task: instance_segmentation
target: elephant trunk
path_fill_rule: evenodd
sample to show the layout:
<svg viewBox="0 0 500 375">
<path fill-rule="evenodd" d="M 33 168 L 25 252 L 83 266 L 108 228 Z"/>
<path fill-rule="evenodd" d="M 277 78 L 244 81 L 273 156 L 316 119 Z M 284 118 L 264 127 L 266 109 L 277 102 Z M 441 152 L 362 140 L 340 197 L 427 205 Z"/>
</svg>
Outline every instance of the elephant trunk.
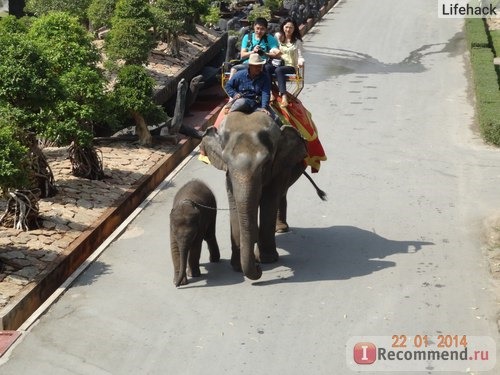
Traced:
<svg viewBox="0 0 500 375">
<path fill-rule="evenodd" d="M 187 279 L 186 272 L 188 253 L 188 247 L 186 243 L 182 243 L 180 244 L 179 245 L 179 274 L 178 272 L 177 278 L 175 282 L 176 287 L 179 287 L 180 285 L 187 284 Z"/>
<path fill-rule="evenodd" d="M 258 238 L 258 209 L 260 198 L 260 190 L 252 186 L 261 186 L 254 181 L 250 183 L 247 181 L 232 185 L 236 187 L 234 192 L 236 207 L 238 214 L 238 218 L 240 230 L 240 258 L 243 274 L 251 280 L 256 280 L 260 278 L 262 274 L 261 268 L 256 264 L 256 260 L 254 252 L 254 248 Z"/>
</svg>

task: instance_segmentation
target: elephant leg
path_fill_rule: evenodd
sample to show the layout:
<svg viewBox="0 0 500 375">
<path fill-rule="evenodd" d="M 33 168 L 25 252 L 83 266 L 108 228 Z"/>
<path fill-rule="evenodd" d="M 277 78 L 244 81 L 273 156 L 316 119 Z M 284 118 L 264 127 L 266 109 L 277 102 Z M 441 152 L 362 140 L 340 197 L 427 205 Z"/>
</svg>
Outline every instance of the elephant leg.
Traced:
<svg viewBox="0 0 500 375">
<path fill-rule="evenodd" d="M 284 233 L 289 231 L 289 227 L 286 219 L 287 217 L 287 204 L 286 193 L 285 195 L 281 197 L 279 204 L 275 229 L 276 233 Z"/>
<path fill-rule="evenodd" d="M 216 238 L 216 224 L 215 215 L 213 215 L 213 218 L 210 223 L 204 238 L 207 244 L 209 250 L 210 256 L 209 260 L 211 261 L 209 262 L 218 262 L 220 259 L 220 252 L 218 244 Z"/>
<path fill-rule="evenodd" d="M 280 233 L 289 232 L 289 226 L 287 222 L 287 200 L 286 196 L 289 187 L 293 185 L 300 177 L 305 169 L 305 165 L 302 161 L 292 168 L 289 178 L 288 177 L 284 192 L 281 197 L 279 204 L 276 225 L 276 232 Z"/>
<path fill-rule="evenodd" d="M 188 275 L 191 277 L 197 277 L 201 276 L 201 274 L 199 264 L 200 257 L 201 253 L 202 243 L 202 238 L 197 238 L 194 242 L 192 247 L 189 252 L 189 258 L 188 265 L 189 263 Z"/>
<path fill-rule="evenodd" d="M 242 272 L 241 260 L 240 255 L 240 231 L 239 220 L 236 208 L 236 205 L 229 178 L 227 178 L 226 181 L 228 200 L 230 211 L 230 219 L 231 241 L 231 247 L 232 253 L 230 262 L 233 269 L 238 272 Z"/>
<path fill-rule="evenodd" d="M 275 226 L 277 218 L 278 199 L 279 195 L 275 190 L 267 190 L 263 192 L 260 204 L 260 211 L 259 222 L 260 220 L 258 245 L 256 257 L 262 263 L 270 263 L 278 261 L 279 255 L 276 249 L 275 232 Z"/>
</svg>

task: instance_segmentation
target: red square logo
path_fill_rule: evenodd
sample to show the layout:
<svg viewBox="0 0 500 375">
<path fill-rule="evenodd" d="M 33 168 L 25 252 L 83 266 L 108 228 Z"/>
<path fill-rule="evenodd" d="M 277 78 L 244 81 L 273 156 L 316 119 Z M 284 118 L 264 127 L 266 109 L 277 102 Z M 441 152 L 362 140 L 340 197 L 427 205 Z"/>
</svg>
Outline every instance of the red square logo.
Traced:
<svg viewBox="0 0 500 375">
<path fill-rule="evenodd" d="M 353 353 L 354 361 L 358 364 L 373 364 L 376 360 L 376 347 L 373 343 L 367 342 L 361 342 L 354 345 Z"/>
</svg>

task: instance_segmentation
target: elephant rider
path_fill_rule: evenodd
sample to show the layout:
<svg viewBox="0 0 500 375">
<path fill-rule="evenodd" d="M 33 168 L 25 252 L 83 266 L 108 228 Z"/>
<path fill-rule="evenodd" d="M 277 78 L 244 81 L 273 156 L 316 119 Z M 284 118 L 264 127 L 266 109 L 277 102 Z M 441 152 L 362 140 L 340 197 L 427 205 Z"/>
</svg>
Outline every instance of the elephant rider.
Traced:
<svg viewBox="0 0 500 375">
<path fill-rule="evenodd" d="M 225 90 L 230 97 L 229 101 L 224 108 L 225 113 L 236 111 L 251 113 L 257 110 L 262 111 L 274 118 L 277 116 L 269 109 L 271 82 L 269 75 L 264 70 L 264 65 L 266 61 L 262 59 L 257 53 L 252 53 L 249 58 L 248 63 L 248 69 L 241 70 L 235 73 L 233 77 L 229 79 L 225 86 Z"/>
</svg>

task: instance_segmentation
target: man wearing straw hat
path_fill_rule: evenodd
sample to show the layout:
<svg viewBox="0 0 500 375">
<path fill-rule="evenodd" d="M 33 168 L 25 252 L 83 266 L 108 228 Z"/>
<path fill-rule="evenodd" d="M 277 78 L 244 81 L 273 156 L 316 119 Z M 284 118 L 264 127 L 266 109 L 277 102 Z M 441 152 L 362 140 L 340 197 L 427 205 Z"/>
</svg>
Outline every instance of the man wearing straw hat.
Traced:
<svg viewBox="0 0 500 375">
<path fill-rule="evenodd" d="M 230 98 L 229 102 L 224 109 L 225 113 L 232 111 L 238 111 L 247 113 L 251 113 L 257 110 L 262 111 L 274 118 L 268 108 L 270 100 L 270 95 L 271 83 L 269 75 L 264 72 L 264 64 L 267 62 L 261 58 L 258 53 L 252 53 L 249 58 L 248 63 L 248 69 L 241 70 L 235 73 L 231 79 L 225 84 L 225 89 Z"/>
</svg>

